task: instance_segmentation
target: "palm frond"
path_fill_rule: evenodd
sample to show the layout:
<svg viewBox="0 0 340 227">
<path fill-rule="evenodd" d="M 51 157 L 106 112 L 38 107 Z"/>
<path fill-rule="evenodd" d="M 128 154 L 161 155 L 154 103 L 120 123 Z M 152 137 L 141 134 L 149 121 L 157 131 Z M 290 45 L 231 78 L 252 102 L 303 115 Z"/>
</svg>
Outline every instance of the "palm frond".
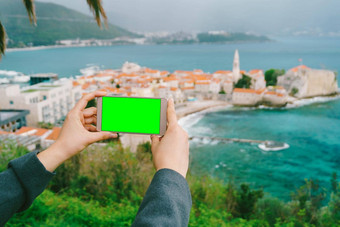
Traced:
<svg viewBox="0 0 340 227">
<path fill-rule="evenodd" d="M 4 56 L 4 54 L 6 47 L 6 42 L 5 37 L 6 35 L 5 30 L 1 22 L 0 20 L 0 60 L 3 54 Z"/>
<path fill-rule="evenodd" d="M 101 16 L 104 20 L 105 26 L 108 27 L 107 21 L 107 17 L 105 12 L 102 6 L 102 0 L 87 0 L 88 6 L 89 4 L 90 9 L 93 13 L 97 22 L 98 26 L 102 27 L 101 26 Z"/>
<path fill-rule="evenodd" d="M 34 0 L 23 0 L 23 2 L 26 8 L 29 18 L 30 23 L 34 23 L 35 26 L 36 24 L 36 16 L 35 9 Z"/>
</svg>

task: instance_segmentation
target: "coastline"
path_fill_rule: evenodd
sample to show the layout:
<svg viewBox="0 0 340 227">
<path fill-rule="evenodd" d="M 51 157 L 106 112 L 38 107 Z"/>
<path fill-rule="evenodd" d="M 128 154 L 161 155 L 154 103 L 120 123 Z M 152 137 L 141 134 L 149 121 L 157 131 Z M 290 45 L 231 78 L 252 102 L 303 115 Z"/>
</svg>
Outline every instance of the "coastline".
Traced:
<svg viewBox="0 0 340 227">
<path fill-rule="evenodd" d="M 231 105 L 231 103 L 223 101 L 220 101 L 208 100 L 206 101 L 197 101 L 190 103 L 184 104 L 184 106 L 182 106 L 176 107 L 177 118 L 180 119 L 189 115 L 204 111 L 204 110 L 208 110 L 218 108 L 226 107 Z"/>
<path fill-rule="evenodd" d="M 65 48 L 78 47 L 86 47 L 88 46 L 80 45 L 50 45 L 46 46 L 37 46 L 31 47 L 15 48 L 8 48 L 7 47 L 6 52 L 10 52 L 25 51 L 31 51 L 47 49 Z"/>
</svg>

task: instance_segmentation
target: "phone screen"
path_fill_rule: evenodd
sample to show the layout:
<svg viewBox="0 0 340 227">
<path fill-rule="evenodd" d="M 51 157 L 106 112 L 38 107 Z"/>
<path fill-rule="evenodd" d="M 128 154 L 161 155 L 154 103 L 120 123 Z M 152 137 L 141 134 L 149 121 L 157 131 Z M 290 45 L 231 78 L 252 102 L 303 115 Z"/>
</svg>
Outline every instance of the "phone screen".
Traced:
<svg viewBox="0 0 340 227">
<path fill-rule="evenodd" d="M 101 131 L 125 132 L 132 133 L 157 134 L 161 133 L 160 132 L 161 106 L 161 99 L 142 98 L 118 97 L 102 97 L 102 120 Z"/>
</svg>

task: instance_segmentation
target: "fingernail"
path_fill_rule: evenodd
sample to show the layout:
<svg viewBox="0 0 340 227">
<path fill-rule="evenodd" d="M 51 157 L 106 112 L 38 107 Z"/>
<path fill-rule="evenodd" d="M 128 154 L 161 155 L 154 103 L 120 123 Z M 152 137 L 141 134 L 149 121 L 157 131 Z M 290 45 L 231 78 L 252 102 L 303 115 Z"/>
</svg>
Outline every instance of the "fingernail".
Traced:
<svg viewBox="0 0 340 227">
<path fill-rule="evenodd" d="M 113 133 L 109 136 L 112 138 L 117 138 L 117 134 Z"/>
</svg>

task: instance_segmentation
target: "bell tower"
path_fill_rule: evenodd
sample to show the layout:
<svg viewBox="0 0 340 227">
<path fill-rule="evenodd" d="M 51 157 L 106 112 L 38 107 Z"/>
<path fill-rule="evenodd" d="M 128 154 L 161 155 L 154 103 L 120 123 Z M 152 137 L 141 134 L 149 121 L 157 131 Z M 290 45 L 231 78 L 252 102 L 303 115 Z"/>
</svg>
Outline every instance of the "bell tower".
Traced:
<svg viewBox="0 0 340 227">
<path fill-rule="evenodd" d="M 233 68 L 233 80 L 236 84 L 237 82 L 241 77 L 240 72 L 240 66 L 239 53 L 237 49 L 236 50 L 234 55 Z"/>
</svg>

